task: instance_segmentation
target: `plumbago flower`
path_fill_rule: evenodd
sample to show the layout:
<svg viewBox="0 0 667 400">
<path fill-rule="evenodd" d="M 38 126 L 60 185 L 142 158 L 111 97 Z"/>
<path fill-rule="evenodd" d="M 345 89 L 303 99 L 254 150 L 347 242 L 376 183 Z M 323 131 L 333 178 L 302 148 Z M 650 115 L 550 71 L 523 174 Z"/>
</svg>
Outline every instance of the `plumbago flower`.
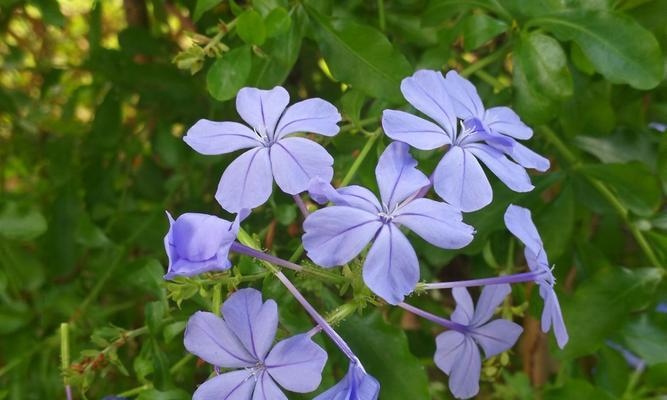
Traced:
<svg viewBox="0 0 667 400">
<path fill-rule="evenodd" d="M 308 99 L 289 106 L 289 93 L 283 87 L 275 87 L 269 91 L 252 88 L 244 88 L 239 91 L 236 100 L 236 108 L 241 117 L 251 128 L 236 122 L 218 122 L 202 119 L 189 129 L 183 140 L 195 150 L 204 155 L 224 154 L 243 149 L 250 149 L 234 160 L 223 173 L 215 196 L 223 208 L 230 212 L 236 212 L 245 208 L 254 208 L 266 202 L 271 194 L 274 179 L 282 191 L 292 195 L 306 191 L 311 178 L 317 176 L 329 182 L 333 176 L 333 159 L 323 147 L 311 140 L 293 135 L 304 131 L 329 136 L 335 136 L 339 130 L 337 123 L 342 119 L 336 108 L 328 102 L 318 98 Z"/>
<path fill-rule="evenodd" d="M 528 192 L 534 188 L 524 168 L 546 171 L 549 167 L 549 161 L 521 144 L 514 139 L 530 139 L 532 132 L 509 107 L 496 107 L 485 109 L 474 86 L 454 71 L 448 72 L 445 79 L 439 71 L 421 70 L 401 82 L 401 90 L 406 100 L 418 110 L 433 119 L 435 123 L 403 111 L 387 110 L 383 112 L 382 124 L 385 132 L 392 139 L 401 141 L 421 150 L 432 150 L 446 145 L 450 146 L 433 173 L 433 183 L 435 192 L 447 202 L 463 211 L 474 211 L 482 208 L 492 202 L 492 188 L 479 162 L 480 161 L 511 189 L 518 192 Z"/>
<path fill-rule="evenodd" d="M 554 290 L 555 280 L 549 264 L 544 246 L 537 230 L 532 220 L 530 210 L 511 204 L 506 211 L 504 218 L 507 227 L 525 246 L 524 254 L 528 265 L 531 271 L 540 273 L 539 278 L 535 280 L 539 287 L 539 292 L 545 303 L 541 319 L 541 328 L 546 334 L 553 325 L 555 336 L 558 344 L 561 349 L 567 344 L 569 337 L 563 318 L 559 302 Z"/>
<path fill-rule="evenodd" d="M 396 304 L 413 290 L 419 278 L 419 267 L 417 257 L 410 243 L 399 227 L 405 226 L 435 246 L 450 249 L 462 248 L 472 241 L 474 229 L 462 221 L 461 212 L 445 203 L 411 196 L 429 183 L 428 177 L 415 168 L 417 163 L 410 155 L 406 143 L 394 142 L 389 145 L 381 156 L 375 170 L 381 201 L 368 189 L 358 186 L 343 187 L 337 190 L 322 181 L 312 183 L 310 193 L 314 200 L 320 202 L 331 201 L 336 205 L 313 212 L 304 222 L 303 244 L 310 258 L 320 266 L 331 267 L 345 264 L 359 254 L 369 242 L 374 241 L 364 261 L 363 272 L 364 281 L 371 290 L 391 304 Z"/>
<path fill-rule="evenodd" d="M 337 384 L 315 398 L 314 400 L 377 400 L 380 389 L 380 386 L 377 380 L 371 376 L 367 374 L 362 365 L 357 362 L 351 362 L 349 368 L 348 372 L 344 378 Z"/>
<path fill-rule="evenodd" d="M 233 222 L 229 222 L 216 216 L 198 213 L 186 213 L 174 220 L 168 211 L 167 215 L 170 225 L 169 229 L 164 239 L 164 245 L 169 261 L 169 267 L 164 279 L 172 279 L 177 276 L 193 276 L 204 272 L 216 270 L 228 270 L 231 266 L 228 256 L 231 245 L 236 239 L 241 221 L 247 214 L 247 210 L 242 210 Z"/>
<path fill-rule="evenodd" d="M 515 323 L 504 319 L 496 319 L 489 322 L 496 309 L 507 295 L 511 292 L 510 285 L 506 284 L 485 286 L 475 308 L 467 289 L 458 287 L 453 289 L 453 295 L 457 304 L 451 320 L 460 326 L 441 333 L 436 339 L 436 352 L 434 358 L 435 364 L 444 372 L 449 375 L 449 388 L 456 398 L 468 398 L 477 394 L 479 390 L 479 380 L 482 360 L 479 347 L 483 349 L 486 358 L 499 354 L 509 349 L 515 344 L 523 329 Z"/>
<path fill-rule="evenodd" d="M 317 389 L 321 381 L 321 374 L 327 359 L 327 353 L 305 334 L 296 335 L 283 340 L 272 346 L 278 323 L 277 305 L 272 299 L 262 303 L 262 293 L 254 289 L 241 289 L 229 297 L 221 307 L 223 318 L 208 312 L 197 312 L 188 321 L 185 334 L 184 343 L 187 350 L 216 367 L 235 369 L 212 378 L 200 386 L 193 395 L 193 400 L 216 400 L 220 399 L 239 400 L 276 400 L 287 399 L 280 387 L 299 393 L 306 393 Z"/>
</svg>

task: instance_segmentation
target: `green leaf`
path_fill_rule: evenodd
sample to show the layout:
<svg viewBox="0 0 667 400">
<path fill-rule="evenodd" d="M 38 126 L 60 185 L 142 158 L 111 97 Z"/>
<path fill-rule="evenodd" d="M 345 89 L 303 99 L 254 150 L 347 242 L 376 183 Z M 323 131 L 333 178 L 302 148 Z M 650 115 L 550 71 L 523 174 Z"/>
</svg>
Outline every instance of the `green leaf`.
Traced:
<svg viewBox="0 0 667 400">
<path fill-rule="evenodd" d="M 526 122 L 533 124 L 542 123 L 548 121 L 554 117 L 556 109 L 556 102 L 534 87 L 529 80 L 526 74 L 526 68 L 521 56 L 514 59 L 513 72 L 513 84 L 515 91 L 515 95 L 514 104 L 517 111 Z"/>
<path fill-rule="evenodd" d="M 559 42 L 549 36 L 536 32 L 523 34 L 519 43 L 516 56 L 520 58 L 520 62 L 527 82 L 533 92 L 540 93 L 546 97 L 556 100 L 566 98 L 572 95 L 573 89 L 572 77 L 567 65 L 567 58 Z"/>
<path fill-rule="evenodd" d="M 291 23 L 291 18 L 287 10 L 281 7 L 273 9 L 265 18 L 264 22 L 266 29 L 266 33 L 269 38 L 282 34 L 286 32 L 290 29 Z"/>
<path fill-rule="evenodd" d="M 373 312 L 360 317 L 356 316 L 348 318 L 340 327 L 340 332 L 358 357 L 362 360 L 367 371 L 379 381 L 381 386 L 380 396 L 384 400 L 425 400 L 431 398 L 428 392 L 428 379 L 424 368 L 419 361 L 410 351 L 405 333 L 400 329 L 384 323 L 381 313 Z"/>
<path fill-rule="evenodd" d="M 657 40 L 654 35 L 630 17 L 613 12 L 594 10 L 577 10 L 566 11 L 532 20 L 530 24 L 539 26 L 553 33 L 561 40 L 573 41 L 577 43 L 597 70 L 613 83 L 626 83 L 638 89 L 650 89 L 658 85 L 663 78 L 664 68 L 661 51 Z"/>
<path fill-rule="evenodd" d="M 538 215 L 536 222 L 546 249 L 551 259 L 555 260 L 563 254 L 568 249 L 574 229 L 575 217 L 575 206 L 574 193 L 570 184 L 566 184 L 556 199 L 548 205 L 544 211 Z M 555 225 L 554 221 L 559 221 Z"/>
<path fill-rule="evenodd" d="M 560 400 L 581 399 L 612 400 L 615 398 L 603 390 L 593 386 L 588 381 L 576 379 L 570 379 L 561 387 L 553 388 L 546 391 L 544 397 L 545 400 Z"/>
<path fill-rule="evenodd" d="M 467 52 L 478 48 L 496 36 L 507 31 L 508 25 L 503 21 L 491 17 L 485 14 L 476 14 L 466 17 L 463 21 L 463 32 L 464 48 Z"/>
<path fill-rule="evenodd" d="M 223 1 L 221 0 L 197 0 L 194 12 L 193 19 L 194 22 L 197 22 L 205 12 L 215 7 Z"/>
<path fill-rule="evenodd" d="M 267 33 L 263 18 L 258 12 L 253 9 L 249 9 L 239 16 L 237 20 L 237 26 L 236 30 L 239 37 L 244 41 L 249 44 L 260 46 L 266 41 Z"/>
<path fill-rule="evenodd" d="M 216 100 L 223 101 L 228 100 L 236 96 L 237 92 L 245 85 L 249 75 L 251 66 L 251 55 L 249 46 L 243 46 L 230 51 L 217 60 L 209 69 L 206 78 L 208 91 Z"/>
<path fill-rule="evenodd" d="M 642 216 L 651 216 L 659 207 L 662 201 L 662 194 L 659 180 L 652 173 L 646 165 L 637 161 L 626 163 L 599 164 L 586 165 L 580 169 L 584 174 L 598 179 L 609 186 L 615 193 L 622 204 L 636 214 Z"/>
<path fill-rule="evenodd" d="M 614 331 L 622 327 L 632 311 L 643 308 L 664 276 L 664 270 L 656 268 L 646 268 L 631 270 L 623 268 L 604 268 L 582 284 L 571 298 L 562 298 L 564 319 L 570 335 L 570 341 L 563 351 L 563 356 L 569 359 L 592 353 L 604 344 L 604 340 Z"/>
<path fill-rule="evenodd" d="M 356 23 L 348 19 L 333 20 L 322 15 L 310 6 L 307 10 L 313 21 L 316 38 L 329 68 L 336 79 L 347 83 L 371 96 L 398 102 L 403 101 L 399 88 L 401 80 L 412 73 L 412 68 L 404 56 L 394 48 L 387 38 L 379 31 L 369 26 Z"/>
<path fill-rule="evenodd" d="M 137 400 L 189 400 L 192 398 L 192 394 L 180 389 L 174 389 L 165 391 L 161 391 L 154 389 L 142 392 L 137 398 Z"/>
<path fill-rule="evenodd" d="M 47 229 L 47 223 L 45 218 L 40 211 L 33 208 L 28 208 L 20 206 L 14 202 L 7 202 L 2 208 L 0 212 L 0 235 L 6 239 L 23 240 L 31 240 L 45 233 Z"/>
<path fill-rule="evenodd" d="M 661 327 L 650 321 L 647 315 L 642 315 L 638 321 L 634 321 L 628 324 L 624 330 L 623 335 L 628 347 L 649 365 L 654 365 L 667 362 L 667 331 Z"/>
</svg>

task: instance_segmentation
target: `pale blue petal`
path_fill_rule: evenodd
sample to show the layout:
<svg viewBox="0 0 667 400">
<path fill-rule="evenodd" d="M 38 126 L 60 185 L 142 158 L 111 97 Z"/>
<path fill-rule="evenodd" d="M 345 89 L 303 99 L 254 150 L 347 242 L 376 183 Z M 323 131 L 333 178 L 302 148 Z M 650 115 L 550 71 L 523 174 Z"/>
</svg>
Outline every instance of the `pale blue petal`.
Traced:
<svg viewBox="0 0 667 400">
<path fill-rule="evenodd" d="M 278 323 L 277 303 L 270 299 L 262 303 L 262 293 L 255 289 L 248 288 L 239 290 L 233 294 L 223 303 L 221 310 L 227 325 L 239 339 L 246 349 L 256 360 L 263 361 L 274 340 Z"/>
<path fill-rule="evenodd" d="M 427 177 L 420 171 L 416 168 L 417 162 L 412 157 L 409 152 L 409 146 L 401 142 L 392 142 L 385 150 L 380 157 L 375 170 L 378 185 L 380 189 L 381 198 L 388 211 L 392 211 L 396 205 L 405 199 L 409 196 L 430 183 Z"/>
<path fill-rule="evenodd" d="M 209 155 L 214 155 L 223 154 L 246 148 L 261 146 L 262 143 L 254 132 L 246 126 L 235 122 L 218 122 L 202 119 L 189 129 L 183 139 L 187 144 L 200 154 Z"/>
<path fill-rule="evenodd" d="M 256 148 L 245 152 L 231 163 L 224 172 L 220 181 L 215 198 L 225 210 L 235 213 L 244 208 L 251 209 L 261 205 L 267 201 L 271 194 L 273 182 L 268 148 Z"/>
<path fill-rule="evenodd" d="M 540 293 L 545 302 L 541 320 L 541 325 L 542 331 L 546 333 L 553 326 L 555 336 L 558 344 L 562 350 L 569 340 L 569 336 L 563 318 L 562 313 L 558 299 L 553 289 L 544 285 L 540 285 Z"/>
<path fill-rule="evenodd" d="M 449 377 L 449 386 L 450 390 L 455 397 L 462 399 L 466 399 L 475 396 L 479 391 L 479 382 L 481 371 L 481 355 L 477 346 L 471 338 L 466 337 L 463 343 L 457 363 L 453 367 Z"/>
<path fill-rule="evenodd" d="M 397 210 L 394 222 L 405 226 L 430 243 L 436 246 L 447 249 L 459 249 L 464 247 L 470 243 L 473 238 L 474 228 L 468 225 L 463 222 L 461 212 L 446 203 L 423 198 L 419 198 L 412 201 Z"/>
<path fill-rule="evenodd" d="M 189 318 L 184 335 L 184 343 L 185 347 L 188 351 L 212 365 L 225 368 L 234 368 L 253 367 L 258 361 L 246 349 L 237 337 L 229 328 L 224 320 L 212 313 L 199 311 L 194 314 Z"/>
<path fill-rule="evenodd" d="M 369 375 L 357 364 L 351 363 L 348 371 L 344 378 L 335 385 L 323 393 L 317 396 L 314 400 L 375 400 L 378 398 L 380 387 L 379 383 L 376 379 Z"/>
<path fill-rule="evenodd" d="M 407 143 L 413 147 L 423 150 L 432 150 L 451 143 L 451 137 L 442 128 L 435 124 L 422 118 L 416 116 L 402 111 L 390 110 L 384 110 L 382 120 L 383 129 L 386 135 L 392 139 Z"/>
<path fill-rule="evenodd" d="M 538 232 L 532 220 L 530 210 L 523 207 L 510 204 L 507 209 L 504 215 L 505 224 L 509 231 L 515 236 L 535 255 L 543 253 L 543 244 Z"/>
<path fill-rule="evenodd" d="M 499 354 L 513 347 L 523 331 L 522 327 L 515 323 L 504 319 L 496 319 L 480 327 L 474 328 L 471 335 L 484 351 L 486 358 Z"/>
<path fill-rule="evenodd" d="M 451 317 L 452 321 L 462 325 L 470 325 L 474 314 L 474 307 L 472 299 L 468 291 L 465 287 L 456 287 L 451 290 L 456 303 L 456 307 Z"/>
<path fill-rule="evenodd" d="M 340 128 L 337 124 L 341 120 L 341 116 L 335 106 L 325 100 L 318 98 L 312 98 L 294 104 L 286 109 L 277 126 L 275 135 L 274 136 L 276 140 L 293 133 L 303 132 L 308 133 L 315 133 L 327 136 L 333 136 L 337 134 Z"/>
<path fill-rule="evenodd" d="M 475 87 L 471 82 L 461 76 L 455 71 L 451 69 L 446 75 L 444 84 L 448 94 L 452 101 L 458 117 L 464 120 L 470 118 L 477 118 L 482 120 L 484 115 L 484 107 Z"/>
<path fill-rule="evenodd" d="M 464 346 L 465 336 L 460 332 L 452 330 L 447 330 L 436 337 L 436 351 L 434 357 L 434 361 L 437 367 L 441 369 L 445 373 L 449 375 L 456 364 L 457 364 Z"/>
<path fill-rule="evenodd" d="M 269 138 L 273 138 L 273 134 L 277 123 L 289 102 L 289 94 L 284 88 L 277 86 L 270 90 L 263 90 L 249 87 L 243 88 L 238 92 L 236 99 L 236 104 L 237 110 L 240 116 L 261 135 Z"/>
<path fill-rule="evenodd" d="M 456 111 L 445 86 L 445 80 L 440 71 L 424 70 L 418 70 L 410 77 L 403 79 L 401 83 L 401 90 L 406 100 L 418 110 L 424 113 L 435 121 L 452 137 L 456 131 L 457 127 L 457 120 Z"/>
<path fill-rule="evenodd" d="M 283 192 L 294 195 L 306 191 L 312 178 L 317 177 L 325 181 L 331 181 L 333 174 L 333 159 L 322 146 L 311 140 L 299 137 L 290 137 L 278 141 L 270 147 L 270 155 L 273 174 L 277 184 Z"/>
<path fill-rule="evenodd" d="M 255 384 L 255 380 L 252 376 L 250 370 L 240 370 L 222 374 L 212 378 L 200 385 L 193 395 L 193 400 L 251 400 Z"/>
<path fill-rule="evenodd" d="M 434 189 L 439 196 L 453 206 L 465 212 L 477 211 L 492 202 L 493 195 L 491 186 L 481 166 L 475 157 L 465 149 L 453 145 L 445 155 L 435 169 L 433 178 L 434 184 Z"/>
<path fill-rule="evenodd" d="M 363 277 L 366 284 L 371 290 L 390 304 L 394 305 L 400 303 L 406 295 L 413 291 L 419 279 L 419 266 L 417 256 L 408 240 L 394 224 L 385 224 L 380 231 L 367 255 L 363 268 Z"/>
<path fill-rule="evenodd" d="M 466 146 L 466 150 L 473 154 L 477 158 L 481 161 L 506 185 L 511 189 L 517 192 L 526 192 L 531 191 L 534 187 L 531 182 L 530 178 L 523 167 L 511 161 L 502 153 L 489 145 L 477 143 Z"/>
<path fill-rule="evenodd" d="M 289 400 L 271 377 L 268 372 L 262 371 L 257 378 L 257 380 L 252 400 Z"/>
<path fill-rule="evenodd" d="M 307 393 L 317 389 L 321 381 L 321 374 L 328 357 L 326 351 L 312 341 L 307 334 L 300 334 L 281 341 L 277 343 L 266 358 L 266 365 L 267 371 L 271 376 L 279 385 L 288 390 L 299 393 Z"/>
<path fill-rule="evenodd" d="M 507 154 L 519 164 L 525 168 L 530 168 L 542 172 L 547 171 L 550 167 L 550 160 L 535 152 L 517 141 L 514 142 Z"/>
<path fill-rule="evenodd" d="M 531 138 L 533 133 L 532 129 L 524 124 L 516 113 L 508 107 L 492 107 L 486 111 L 483 120 L 485 123 L 493 133 L 498 133 L 524 140 Z"/>
<path fill-rule="evenodd" d="M 356 185 L 352 185 L 336 189 L 329 183 L 317 177 L 310 181 L 309 190 L 309 194 L 313 200 L 320 204 L 324 204 L 330 202 L 340 206 L 348 206 L 367 211 L 376 215 L 383 210 L 377 198 L 369 189 Z"/>
<path fill-rule="evenodd" d="M 473 317 L 470 323 L 471 326 L 479 326 L 489 321 L 495 312 L 495 311 L 511 291 L 511 286 L 508 284 L 500 284 L 496 285 L 489 285 L 484 287 L 477 303 Z"/>
</svg>

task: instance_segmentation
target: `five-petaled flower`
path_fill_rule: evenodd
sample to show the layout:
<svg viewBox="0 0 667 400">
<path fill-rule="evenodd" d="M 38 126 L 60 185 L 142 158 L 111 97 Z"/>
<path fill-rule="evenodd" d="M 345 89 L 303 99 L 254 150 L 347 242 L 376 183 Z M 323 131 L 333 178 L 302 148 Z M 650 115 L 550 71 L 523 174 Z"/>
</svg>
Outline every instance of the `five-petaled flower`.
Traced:
<svg viewBox="0 0 667 400">
<path fill-rule="evenodd" d="M 433 119 L 437 124 L 403 111 L 384 110 L 382 122 L 385 133 L 392 139 L 405 142 L 418 149 L 431 150 L 447 145 L 451 146 L 435 169 L 433 176 L 434 189 L 438 195 L 450 204 L 464 211 L 475 211 L 489 204 L 492 199 L 492 188 L 479 162 L 480 160 L 502 181 L 511 189 L 518 192 L 527 192 L 534 188 L 524 168 L 533 168 L 543 172 L 549 168 L 549 161 L 521 144 L 514 139 L 530 139 L 532 132 L 509 107 L 496 107 L 485 109 L 474 86 L 454 71 L 448 72 L 445 79 L 439 71 L 421 70 L 401 82 L 401 90 L 406 100 L 418 110 Z M 510 156 L 515 162 L 505 156 Z"/>
<path fill-rule="evenodd" d="M 479 380 L 482 360 L 479 347 L 484 350 L 486 358 L 502 353 L 513 346 L 523 330 L 520 326 L 513 322 L 499 318 L 489 322 L 495 310 L 511 290 L 510 286 L 506 284 L 485 286 L 475 308 L 466 288 L 453 288 L 453 295 L 457 304 L 451 318 L 460 328 L 448 330 L 440 334 L 436 339 L 437 348 L 434 358 L 435 364 L 444 372 L 449 375 L 449 387 L 454 396 L 458 398 L 468 398 L 474 396 L 479 390 Z"/>
<path fill-rule="evenodd" d="M 507 227 L 525 246 L 524 254 L 528 265 L 531 271 L 539 273 L 539 277 L 536 281 L 539 287 L 539 292 L 544 301 L 544 306 L 541 319 L 541 328 L 546 334 L 553 324 L 555 337 L 560 348 L 562 348 L 567 344 L 569 337 L 563 318 L 559 302 L 554 290 L 555 280 L 547 258 L 543 243 L 532 220 L 530 210 L 511 204 L 506 211 L 504 218 Z"/>
<path fill-rule="evenodd" d="M 287 398 L 279 386 L 294 392 L 305 393 L 316 390 L 321 381 L 321 374 L 327 359 L 327 353 L 310 339 L 307 334 L 299 334 L 283 340 L 272 346 L 278 325 L 278 313 L 276 304 L 272 299 L 262 303 L 262 294 L 254 289 L 241 289 L 229 297 L 221 307 L 223 318 L 208 312 L 197 312 L 189 319 L 185 334 L 184 343 L 187 350 L 209 363 L 217 367 L 237 369 L 214 377 L 202 384 L 193 395 L 193 400 L 233 399 L 238 400 L 279 400 Z"/>
<path fill-rule="evenodd" d="M 318 202 L 331 201 L 336 205 L 313 212 L 305 221 L 303 243 L 309 257 L 316 263 L 324 267 L 331 267 L 347 263 L 360 253 L 370 241 L 374 242 L 365 259 L 363 270 L 364 281 L 371 290 L 391 304 L 397 304 L 413 290 L 419 278 L 419 264 L 414 250 L 399 227 L 405 226 L 432 244 L 442 248 L 453 249 L 462 248 L 472 241 L 474 231 L 472 227 L 462 222 L 462 215 L 457 209 L 445 203 L 423 198 L 414 198 L 414 194 L 429 183 L 428 177 L 415 168 L 417 163 L 411 156 L 405 143 L 395 142 L 389 145 L 380 158 L 375 171 L 380 193 L 381 203 L 369 189 L 358 186 L 343 187 L 337 190 L 325 183 L 314 181 L 310 190 L 311 196 Z"/>
<path fill-rule="evenodd" d="M 366 373 L 366 372 L 359 362 L 351 362 L 347 373 L 343 379 L 335 385 L 323 393 L 317 396 L 314 400 L 377 400 L 380 389 L 380 384 L 376 379 Z"/>
<path fill-rule="evenodd" d="M 214 270 L 228 270 L 231 266 L 228 255 L 231 246 L 237 236 L 240 222 L 247 214 L 247 210 L 242 210 L 237 216 L 233 223 L 212 215 L 197 213 L 186 213 L 174 220 L 171 215 L 167 212 L 170 225 L 168 232 L 164 238 L 164 245 L 169 261 L 168 273 L 163 278 L 171 279 L 177 276 L 190 276 Z"/>
<path fill-rule="evenodd" d="M 266 202 L 272 193 L 273 179 L 284 192 L 294 195 L 306 191 L 310 180 L 316 176 L 329 182 L 333 176 L 333 159 L 323 147 L 311 140 L 293 135 L 304 131 L 329 136 L 335 136 L 339 130 L 337 123 L 342 119 L 336 108 L 327 101 L 317 98 L 303 100 L 288 107 L 289 93 L 283 87 L 275 87 L 269 91 L 252 88 L 244 88 L 239 91 L 236 100 L 236 108 L 241 117 L 251 128 L 236 122 L 218 122 L 202 119 L 189 129 L 184 139 L 193 149 L 202 154 L 213 155 L 228 153 L 242 149 L 250 149 L 234 160 L 224 171 L 215 197 L 223 208 L 230 212 L 236 212 L 245 208 L 254 208 Z"/>
</svg>

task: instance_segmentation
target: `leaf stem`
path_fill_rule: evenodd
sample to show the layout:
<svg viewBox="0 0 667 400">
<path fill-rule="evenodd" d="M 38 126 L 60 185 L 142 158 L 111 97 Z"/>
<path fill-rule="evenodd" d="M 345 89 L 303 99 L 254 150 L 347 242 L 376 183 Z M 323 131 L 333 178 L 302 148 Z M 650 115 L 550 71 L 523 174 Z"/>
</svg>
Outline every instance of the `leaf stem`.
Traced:
<svg viewBox="0 0 667 400">
<path fill-rule="evenodd" d="M 379 27 L 382 32 L 385 32 L 386 28 L 385 9 L 384 4 L 384 0 L 377 0 L 378 10 L 378 19 Z"/>
<path fill-rule="evenodd" d="M 69 332 L 69 324 L 65 322 L 60 324 L 60 339 L 61 349 L 60 353 L 61 357 L 61 372 L 63 376 L 63 380 L 65 388 L 66 396 L 67 400 L 72 400 L 72 393 L 71 386 L 69 382 L 69 378 L 67 375 L 67 370 L 70 364 Z"/>
</svg>

